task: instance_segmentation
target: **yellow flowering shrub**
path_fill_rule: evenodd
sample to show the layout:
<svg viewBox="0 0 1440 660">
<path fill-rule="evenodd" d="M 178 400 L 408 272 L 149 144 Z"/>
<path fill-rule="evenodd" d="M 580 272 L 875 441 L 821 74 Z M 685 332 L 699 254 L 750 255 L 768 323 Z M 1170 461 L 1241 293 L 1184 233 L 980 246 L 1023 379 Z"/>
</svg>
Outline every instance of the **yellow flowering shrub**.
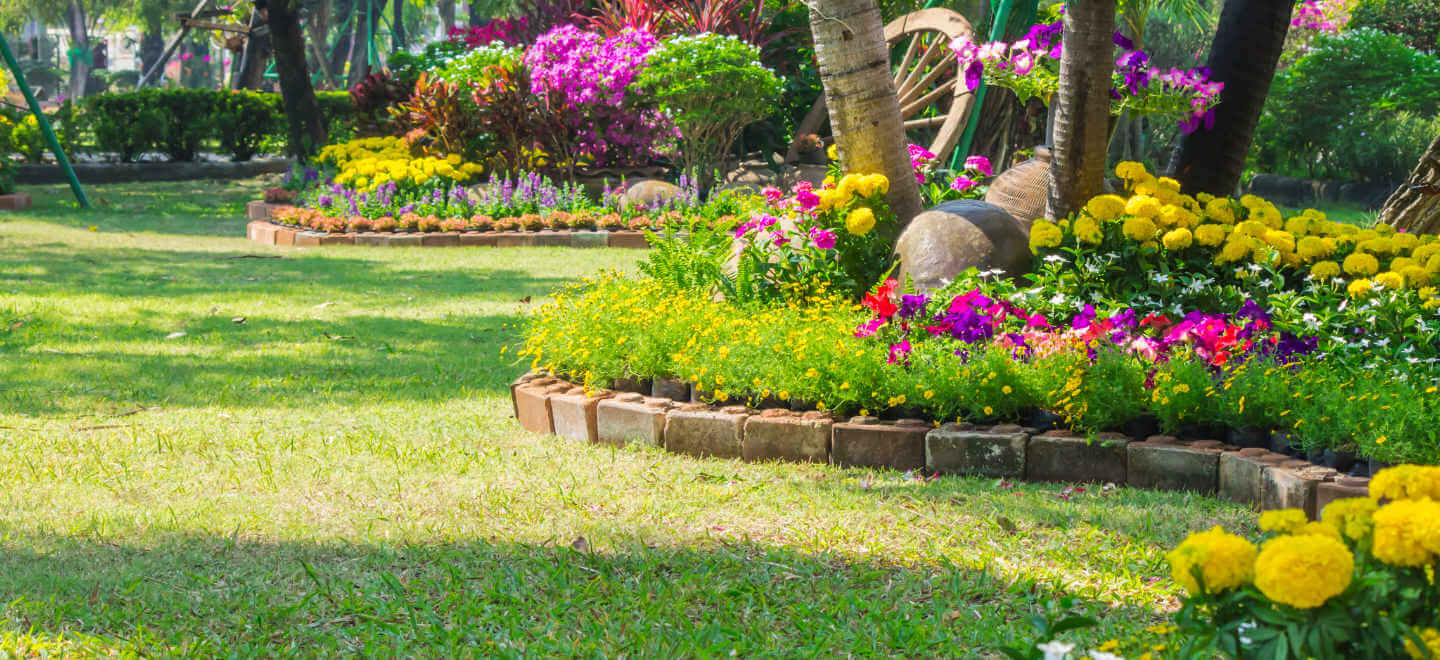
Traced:
<svg viewBox="0 0 1440 660">
<path fill-rule="evenodd" d="M 1373 528 L 1373 521 L 1372 517 L 1378 506 L 1374 500 L 1367 498 L 1342 498 L 1331 502 L 1326 506 L 1322 514 L 1322 521 L 1340 531 L 1344 537 L 1353 541 L 1357 541 L 1370 535 Z"/>
<path fill-rule="evenodd" d="M 476 163 L 465 163 L 459 155 L 453 154 L 444 156 L 414 155 L 410 146 L 400 137 L 369 137 L 326 146 L 317 156 L 318 161 L 336 170 L 334 182 L 362 191 L 373 192 L 385 184 L 393 182 L 397 187 L 446 187 L 471 181 L 483 172 L 483 167 Z"/>
<path fill-rule="evenodd" d="M 1341 541 L 1323 534 L 1282 535 L 1264 543 L 1255 561 L 1255 586 L 1270 600 L 1302 609 L 1318 608 L 1331 598 L 1340 594 L 1350 585 L 1354 568 L 1354 556 Z"/>
<path fill-rule="evenodd" d="M 1193 534 L 1167 555 L 1173 578 L 1191 594 L 1218 593 L 1250 584 L 1254 575 L 1254 564 L 1257 553 L 1254 544 L 1238 536 L 1225 532 L 1218 526 L 1206 531 Z M 1197 573 L 1203 582 L 1203 586 L 1196 580 Z"/>
<path fill-rule="evenodd" d="M 1263 512 L 1260 516 L 1258 523 L 1261 530 L 1269 532 L 1289 533 L 1305 525 L 1308 521 L 1306 514 L 1302 509 L 1284 509 Z"/>
</svg>

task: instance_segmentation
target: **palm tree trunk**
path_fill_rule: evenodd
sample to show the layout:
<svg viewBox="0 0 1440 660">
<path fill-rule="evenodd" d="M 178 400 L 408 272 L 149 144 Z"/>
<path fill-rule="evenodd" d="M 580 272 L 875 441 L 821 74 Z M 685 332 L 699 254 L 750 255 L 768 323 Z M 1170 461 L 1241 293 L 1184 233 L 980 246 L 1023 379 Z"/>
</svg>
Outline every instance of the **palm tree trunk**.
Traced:
<svg viewBox="0 0 1440 660">
<path fill-rule="evenodd" d="M 298 0 L 268 0 L 268 21 L 270 28 L 271 40 L 285 113 L 289 124 L 288 147 L 292 155 L 307 160 L 325 144 L 327 132 L 311 82 L 305 55 L 304 37 L 298 14 Z"/>
<path fill-rule="evenodd" d="M 1216 195 L 1232 195 L 1237 188 L 1260 115 L 1280 57 L 1292 16 L 1293 0 L 1228 0 L 1223 8 L 1207 65 L 1212 71 L 1212 79 L 1225 83 L 1220 102 L 1214 109 L 1214 128 L 1203 128 L 1182 137 L 1168 168 L 1187 193 L 1205 192 Z"/>
<path fill-rule="evenodd" d="M 91 54 L 86 23 L 86 12 L 79 0 L 70 0 L 67 6 L 66 18 L 70 34 L 70 95 L 77 101 L 84 96 L 91 70 Z"/>
<path fill-rule="evenodd" d="M 815 50 L 831 123 L 843 164 L 849 172 L 883 173 L 890 180 L 889 203 L 901 227 L 922 210 L 922 203 L 909 161 L 905 134 L 891 72 L 880 12 L 876 0 L 816 0 L 809 4 L 809 19 L 815 43 Z"/>
<path fill-rule="evenodd" d="M 1388 198 L 1380 213 L 1380 220 L 1411 233 L 1422 234 L 1440 234 L 1440 136 L 1436 137 L 1422 156 L 1407 180 Z"/>
<path fill-rule="evenodd" d="M 1066 3 L 1063 30 L 1064 35 L 1054 120 L 1054 140 L 1046 214 L 1052 220 L 1068 216 L 1102 191 L 1109 137 L 1111 75 L 1113 71 L 1112 44 L 1115 21 L 1116 0 L 1071 0 Z"/>
</svg>

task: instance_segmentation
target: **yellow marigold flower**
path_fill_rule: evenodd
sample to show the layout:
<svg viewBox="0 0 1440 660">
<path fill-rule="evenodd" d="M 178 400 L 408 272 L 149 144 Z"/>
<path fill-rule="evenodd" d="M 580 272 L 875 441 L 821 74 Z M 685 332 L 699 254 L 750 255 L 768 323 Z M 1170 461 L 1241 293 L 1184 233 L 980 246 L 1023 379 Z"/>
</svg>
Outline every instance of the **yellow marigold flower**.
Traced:
<svg viewBox="0 0 1440 660">
<path fill-rule="evenodd" d="M 1233 238 L 1225 243 L 1220 252 L 1215 259 L 1216 263 L 1228 263 L 1238 261 L 1251 253 L 1251 247 L 1246 241 Z"/>
<path fill-rule="evenodd" d="M 1255 562 L 1255 586 L 1270 600 L 1302 609 L 1311 609 L 1322 605 L 1331 598 L 1345 591 L 1351 582 L 1354 570 L 1354 557 L 1350 550 L 1336 538 L 1322 534 L 1280 536 L 1264 543 Z"/>
<path fill-rule="evenodd" d="M 1122 230 L 1125 236 L 1136 242 L 1143 242 L 1153 239 L 1158 230 L 1155 224 L 1148 217 L 1142 216 L 1136 216 L 1128 219 L 1123 223 Z"/>
<path fill-rule="evenodd" d="M 1440 254 L 1440 243 L 1428 243 L 1417 247 L 1411 251 L 1410 256 L 1417 264 L 1426 265 L 1430 258 Z"/>
<path fill-rule="evenodd" d="M 1194 231 L 1194 237 L 1196 241 L 1203 246 L 1212 247 L 1220 245 L 1224 241 L 1228 234 L 1226 226 L 1213 224 L 1205 224 L 1197 227 Z"/>
<path fill-rule="evenodd" d="M 1367 277 L 1373 275 L 1379 271 L 1379 264 L 1377 259 L 1372 255 L 1361 253 L 1356 253 L 1346 257 L 1343 263 L 1343 270 L 1348 274 Z"/>
<path fill-rule="evenodd" d="M 1372 499 L 1419 499 L 1428 498 L 1440 500 L 1440 467 L 1405 464 L 1384 469 L 1374 475 L 1369 485 L 1369 494 Z"/>
<path fill-rule="evenodd" d="M 1386 271 L 1377 275 L 1374 279 L 1375 283 L 1388 289 L 1395 290 L 1402 289 L 1405 285 L 1405 279 L 1403 275 L 1392 271 Z"/>
<path fill-rule="evenodd" d="M 1389 237 L 1390 242 L 1393 249 L 1398 252 L 1403 251 L 1409 251 L 1418 245 L 1420 241 L 1419 237 L 1414 234 L 1408 233 L 1395 233 Z"/>
<path fill-rule="evenodd" d="M 1131 161 L 1125 161 L 1118 164 L 1115 171 L 1117 177 L 1127 180 L 1133 180 L 1143 178 L 1147 176 L 1148 172 L 1142 163 Z"/>
<path fill-rule="evenodd" d="M 1188 228 L 1180 227 L 1165 233 L 1162 238 L 1162 244 L 1169 250 L 1183 250 L 1191 246 L 1194 237 Z"/>
<path fill-rule="evenodd" d="M 838 144 L 831 144 L 826 150 L 826 155 L 829 160 L 839 160 L 838 149 Z"/>
<path fill-rule="evenodd" d="M 840 195 L 846 198 L 852 197 L 856 194 L 858 185 L 862 181 L 862 176 L 854 174 L 847 174 L 841 178 L 838 184 L 837 189 Z"/>
<path fill-rule="evenodd" d="M 1174 179 L 1169 177 L 1159 177 L 1156 182 L 1160 189 L 1178 193 L 1181 189 L 1181 183 Z"/>
<path fill-rule="evenodd" d="M 1267 202 L 1261 198 L 1252 194 L 1245 194 L 1239 200 L 1240 204 L 1247 209 L 1252 209 Z"/>
<path fill-rule="evenodd" d="M 1269 230 L 1264 224 L 1255 220 L 1248 220 L 1238 223 L 1235 227 L 1235 232 L 1259 238 L 1263 238 Z"/>
<path fill-rule="evenodd" d="M 1204 192 L 1200 192 L 1195 195 L 1197 201 L 1203 204 L 1207 204 L 1212 200 L 1216 199 L 1214 195 Z"/>
<path fill-rule="evenodd" d="M 1267 244 L 1282 252 L 1296 252 L 1296 244 L 1294 235 L 1281 230 L 1267 230 L 1261 237 Z"/>
<path fill-rule="evenodd" d="M 1324 240 L 1315 236 L 1304 236 L 1295 243 L 1295 251 L 1303 258 L 1307 260 L 1311 260 L 1325 257 L 1329 255 L 1330 251 Z"/>
<path fill-rule="evenodd" d="M 867 234 L 875 227 L 876 220 L 872 210 L 866 207 L 860 207 L 850 212 L 846 219 L 845 225 L 847 229 L 851 234 L 858 235 L 863 235 Z"/>
<path fill-rule="evenodd" d="M 1341 268 L 1339 264 L 1333 261 L 1318 261 L 1310 268 L 1310 275 L 1316 279 L 1325 280 L 1333 279 L 1340 276 L 1341 272 Z"/>
<path fill-rule="evenodd" d="M 1234 211 L 1230 200 L 1226 198 L 1213 198 L 1205 204 L 1205 215 L 1223 224 L 1234 224 L 1235 220 Z"/>
<path fill-rule="evenodd" d="M 1153 218 L 1160 214 L 1162 206 L 1160 202 L 1152 196 L 1143 194 L 1132 196 L 1127 202 L 1125 208 L 1125 214 L 1147 218 Z"/>
<path fill-rule="evenodd" d="M 1373 526 L 1372 517 L 1378 506 L 1373 499 L 1361 497 L 1337 499 L 1327 504 L 1322 512 L 1322 522 L 1336 528 L 1347 538 L 1357 541 L 1369 535 Z"/>
<path fill-rule="evenodd" d="M 1192 534 L 1166 556 L 1171 566 L 1172 577 L 1192 594 L 1207 593 L 1218 593 L 1249 584 L 1254 576 L 1254 565 L 1257 552 L 1255 545 L 1244 538 L 1226 532 L 1218 525 L 1210 530 Z M 1197 573 L 1204 586 L 1204 590 L 1196 579 Z"/>
<path fill-rule="evenodd" d="M 1373 516 L 1374 526 L 1372 552 L 1376 558 L 1385 563 L 1396 566 L 1423 566 L 1435 560 L 1435 550 L 1440 550 L 1440 504 L 1430 499 L 1415 500 L 1395 500 L 1378 509 Z"/>
<path fill-rule="evenodd" d="M 1424 267 L 1417 265 L 1413 265 L 1405 267 L 1399 271 L 1404 277 L 1406 284 L 1412 287 L 1417 288 L 1423 287 L 1431 282 L 1433 278 L 1430 274 Z"/>
<path fill-rule="evenodd" d="M 1261 530 L 1271 532 L 1288 533 L 1306 524 L 1308 520 L 1305 512 L 1300 509 L 1282 509 L 1263 512 L 1259 517 L 1258 523 Z"/>
<path fill-rule="evenodd" d="M 1037 254 L 1041 248 L 1051 248 L 1059 246 L 1063 238 L 1063 232 L 1059 226 L 1042 219 L 1035 221 L 1032 225 L 1029 238 L 1029 246 L 1032 253 Z"/>
<path fill-rule="evenodd" d="M 1426 660 L 1440 657 L 1440 630 L 1433 628 L 1417 631 L 1422 643 L 1426 646 L 1423 650 L 1417 647 L 1412 640 L 1406 639 L 1404 643 L 1406 653 L 1415 660 Z"/>
<path fill-rule="evenodd" d="M 1371 293 L 1374 288 L 1374 283 L 1368 279 L 1355 279 L 1347 287 L 1347 294 L 1352 298 L 1361 298 Z"/>
<path fill-rule="evenodd" d="M 889 183 L 888 179 L 884 174 L 874 174 L 866 175 L 866 179 L 867 187 L 875 194 L 887 194 L 889 189 Z"/>
<path fill-rule="evenodd" d="M 1101 221 L 1111 220 L 1117 218 L 1125 211 L 1126 201 L 1117 195 L 1109 194 L 1094 197 L 1086 204 L 1085 211 L 1094 218 Z"/>
<path fill-rule="evenodd" d="M 1252 208 L 1250 218 L 1262 223 L 1268 228 L 1277 229 L 1283 227 L 1283 219 L 1280 213 L 1272 204 L 1266 202 L 1262 205 Z"/>
<path fill-rule="evenodd" d="M 1099 244 L 1103 238 L 1099 223 L 1096 219 L 1083 215 L 1076 219 L 1073 225 L 1072 230 L 1079 241 L 1083 243 L 1092 245 Z"/>
<path fill-rule="evenodd" d="M 1440 274 L 1440 253 L 1429 258 L 1426 263 L 1426 268 L 1428 272 L 1433 273 Z"/>
<path fill-rule="evenodd" d="M 1316 534 L 1330 537 L 1340 541 L 1344 541 L 1341 532 L 1334 526 L 1321 522 L 1308 522 L 1291 532 L 1292 535 L 1297 535 Z"/>
</svg>

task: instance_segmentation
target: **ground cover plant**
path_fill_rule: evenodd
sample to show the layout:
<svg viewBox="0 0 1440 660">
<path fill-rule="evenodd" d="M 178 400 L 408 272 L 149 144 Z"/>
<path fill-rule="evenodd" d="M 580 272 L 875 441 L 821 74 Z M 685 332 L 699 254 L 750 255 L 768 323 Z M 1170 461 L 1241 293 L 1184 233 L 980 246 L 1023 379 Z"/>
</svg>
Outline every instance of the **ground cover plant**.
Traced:
<svg viewBox="0 0 1440 660">
<path fill-rule="evenodd" d="M 77 212 L 61 187 L 36 187 L 37 209 L 0 219 L 0 589 L 0 650 L 17 655 L 332 655 L 336 654 L 653 655 L 969 655 L 1032 641 L 1028 616 L 1089 615 L 1100 624 L 1066 637 L 1094 648 L 1113 638 L 1155 647 L 1180 589 L 1169 582 L 1164 550 L 1216 524 L 1241 533 L 1254 529 L 1251 513 L 1193 494 L 956 479 L 829 467 L 742 463 L 563 443 L 523 432 L 510 419 L 507 384 L 521 368 L 513 356 L 521 311 L 561 284 L 601 268 L 634 269 L 635 251 L 540 248 L 481 250 L 294 249 L 257 246 L 244 239 L 243 205 L 269 183 L 206 182 L 88 187 L 97 211 Z M 1048 603 L 1073 596 L 1065 612 Z"/>
</svg>

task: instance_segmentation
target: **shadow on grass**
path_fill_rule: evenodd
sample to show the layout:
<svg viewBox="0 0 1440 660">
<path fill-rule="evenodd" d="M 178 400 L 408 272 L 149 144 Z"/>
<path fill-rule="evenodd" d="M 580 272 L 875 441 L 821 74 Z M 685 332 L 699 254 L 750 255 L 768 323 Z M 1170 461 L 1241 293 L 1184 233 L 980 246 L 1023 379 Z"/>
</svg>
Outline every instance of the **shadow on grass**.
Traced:
<svg viewBox="0 0 1440 660">
<path fill-rule="evenodd" d="M 562 547 L 476 541 L 448 544 L 377 546 L 365 544 L 265 543 L 215 536 L 166 536 L 140 546 L 60 537 L 31 538 L 11 533 L 0 556 L 0 589 L 9 604 L 0 616 L 10 630 L 92 637 L 97 650 L 117 647 L 140 654 L 364 654 L 703 657 L 730 654 L 797 657 L 858 655 L 972 657 L 1024 634 L 1038 604 L 1065 594 L 1052 588 L 949 565 L 898 566 L 811 555 L 745 542 L 681 549 L 647 547 L 637 539 L 631 546 L 590 552 L 571 549 L 569 538 L 557 541 Z M 1118 626 L 1133 630 L 1156 617 L 1149 610 L 1082 601 L 1078 607 L 1103 618 L 1102 628 L 1085 634 L 1102 640 Z"/>
<path fill-rule="evenodd" d="M 260 183 L 254 179 L 237 181 L 203 180 L 179 182 L 156 182 L 92 185 L 84 186 L 93 208 L 81 209 L 66 186 L 28 186 L 23 189 L 34 197 L 34 209 L 16 215 L 76 228 L 96 227 L 98 232 L 144 232 L 161 234 L 231 236 L 244 235 L 246 202 L 259 198 Z"/>
</svg>

